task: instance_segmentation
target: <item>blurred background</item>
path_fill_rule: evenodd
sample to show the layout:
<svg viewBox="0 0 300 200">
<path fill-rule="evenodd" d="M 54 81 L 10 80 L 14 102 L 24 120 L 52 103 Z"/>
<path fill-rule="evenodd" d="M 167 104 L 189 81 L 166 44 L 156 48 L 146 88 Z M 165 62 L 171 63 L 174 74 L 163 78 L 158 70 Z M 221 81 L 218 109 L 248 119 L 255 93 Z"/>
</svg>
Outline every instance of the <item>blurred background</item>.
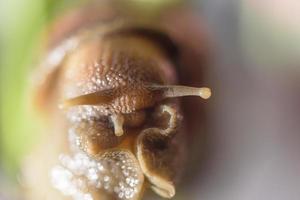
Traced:
<svg viewBox="0 0 300 200">
<path fill-rule="evenodd" d="M 263 200 L 267 199 L 278 200 L 299 200 L 300 194 L 300 58 L 300 0 L 195 0 L 189 1 L 201 16 L 207 27 L 213 42 L 212 47 L 214 54 L 213 64 L 207 69 L 207 82 L 213 89 L 213 96 L 206 105 L 208 115 L 207 138 L 204 151 L 204 157 L 197 163 L 199 167 L 189 184 L 182 184 L 178 198 L 192 200 Z M 20 199 L 16 185 L 18 178 L 20 161 L 40 135 L 35 130 L 38 119 L 33 120 L 25 106 L 28 102 L 28 80 L 29 74 L 38 58 L 34 57 L 40 47 L 41 31 L 56 13 L 76 1 L 32 0 L 0 0 L 0 127 L 0 200 Z M 163 1 L 138 0 L 145 5 L 154 4 L 159 7 Z M 164 3 L 172 3 L 172 0 L 165 0 Z"/>
</svg>

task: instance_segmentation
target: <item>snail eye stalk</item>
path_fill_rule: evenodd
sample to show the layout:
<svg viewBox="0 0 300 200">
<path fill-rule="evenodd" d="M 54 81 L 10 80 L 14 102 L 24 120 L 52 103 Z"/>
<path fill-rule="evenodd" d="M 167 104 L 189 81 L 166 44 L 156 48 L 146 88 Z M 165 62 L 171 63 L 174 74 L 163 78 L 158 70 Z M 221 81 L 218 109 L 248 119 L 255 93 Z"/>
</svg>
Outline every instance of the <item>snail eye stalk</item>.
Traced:
<svg viewBox="0 0 300 200">
<path fill-rule="evenodd" d="M 143 102 L 139 105 L 131 105 L 127 102 L 124 103 L 124 105 L 132 107 L 132 110 L 141 110 L 146 108 L 151 107 L 165 99 L 169 98 L 173 98 L 187 96 L 198 96 L 204 99 L 210 98 L 211 94 L 211 90 L 206 87 L 196 88 L 198 87 L 192 87 L 177 85 L 154 85 L 150 86 L 142 86 L 139 88 L 132 87 L 126 88 L 120 88 L 105 90 L 83 95 L 73 98 L 67 100 L 62 104 L 61 108 L 66 108 L 74 106 L 85 105 L 99 105 L 97 106 L 105 105 L 114 108 L 116 102 L 121 102 L 124 96 L 129 97 L 130 101 Z M 114 127 L 114 132 L 116 136 L 122 136 L 124 133 L 123 127 L 124 123 L 124 118 L 123 113 L 112 113 L 110 117 Z M 130 89 L 130 95 L 128 92 Z"/>
<path fill-rule="evenodd" d="M 162 96 L 160 96 L 164 99 L 165 98 L 173 98 L 187 96 L 198 96 L 204 99 L 209 99 L 211 95 L 211 89 L 207 87 L 202 87 L 200 88 L 196 87 L 192 87 L 177 85 L 170 85 L 162 86 L 158 85 L 160 86 L 153 86 L 151 87 L 155 90 L 161 90 L 162 92 Z"/>
<path fill-rule="evenodd" d="M 111 102 L 116 95 L 115 94 L 115 90 L 113 89 L 109 90 L 106 90 L 98 92 L 92 93 L 87 94 L 72 98 L 66 100 L 62 103 L 60 107 L 65 108 L 66 108 L 79 105 L 92 105 L 103 104 L 107 104 Z"/>
<path fill-rule="evenodd" d="M 188 96 L 198 96 L 204 99 L 209 99 L 211 96 L 211 89 L 207 87 L 193 87 L 177 85 L 155 85 L 149 86 L 144 88 L 144 90 L 149 90 L 150 94 L 153 93 L 153 97 L 155 92 L 159 92 L 160 94 L 157 100 L 162 100 L 168 98 L 172 98 Z M 114 89 L 106 90 L 88 94 L 83 95 L 69 99 L 65 100 L 61 106 L 61 107 L 66 108 L 79 105 L 99 105 L 108 104 L 112 102 L 116 98 L 122 96 L 122 88 L 118 89 L 120 90 Z M 134 94 L 134 87 L 132 90 Z M 139 91 L 135 92 L 138 93 Z"/>
</svg>

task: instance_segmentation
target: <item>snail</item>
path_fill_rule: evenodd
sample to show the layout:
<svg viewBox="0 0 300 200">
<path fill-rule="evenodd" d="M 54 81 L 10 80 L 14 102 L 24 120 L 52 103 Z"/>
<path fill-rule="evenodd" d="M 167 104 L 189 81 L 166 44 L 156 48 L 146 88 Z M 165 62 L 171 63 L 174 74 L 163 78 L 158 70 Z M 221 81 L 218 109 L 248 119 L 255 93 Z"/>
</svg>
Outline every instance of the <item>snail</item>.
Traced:
<svg viewBox="0 0 300 200">
<path fill-rule="evenodd" d="M 145 190 L 150 187 L 157 195 L 166 198 L 173 198 L 176 192 L 176 184 L 184 167 L 186 136 L 181 105 L 177 97 L 190 96 L 197 96 L 207 100 L 212 94 L 208 87 L 192 87 L 179 84 L 178 71 L 180 46 L 176 39 L 164 27 L 163 23 L 155 23 L 147 19 L 137 19 L 127 14 L 121 12 L 111 3 L 101 4 L 95 3 L 73 10 L 55 24 L 50 32 L 50 38 L 49 47 L 39 68 L 35 79 L 34 101 L 37 108 L 49 122 L 49 129 L 45 141 L 32 154 L 28 159 L 25 169 L 26 185 L 30 199 L 61 199 L 88 200 L 107 199 L 130 200 L 141 199 Z M 39 163 L 33 160 L 39 158 Z"/>
</svg>

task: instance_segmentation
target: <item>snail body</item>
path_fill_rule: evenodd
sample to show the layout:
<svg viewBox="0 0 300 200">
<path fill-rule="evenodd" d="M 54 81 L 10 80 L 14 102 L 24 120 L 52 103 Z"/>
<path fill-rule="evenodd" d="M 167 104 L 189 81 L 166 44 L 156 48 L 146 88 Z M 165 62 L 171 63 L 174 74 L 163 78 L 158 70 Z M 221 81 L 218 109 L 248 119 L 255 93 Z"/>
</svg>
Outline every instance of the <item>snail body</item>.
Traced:
<svg viewBox="0 0 300 200">
<path fill-rule="evenodd" d="M 42 153 L 50 155 L 45 158 L 44 169 L 39 168 L 32 162 L 27 162 L 28 175 L 33 171 L 50 174 L 39 191 L 34 190 L 39 180 L 27 180 L 28 188 L 32 188 L 29 193 L 30 199 L 40 199 L 46 195 L 51 199 L 130 199 L 140 199 L 145 189 L 149 187 L 160 196 L 171 199 L 175 194 L 175 186 L 184 162 L 185 144 L 185 131 L 182 120 L 183 116 L 179 101 L 173 97 L 188 96 L 199 96 L 206 99 L 210 97 L 210 90 L 206 88 L 197 88 L 178 85 L 178 77 L 176 67 L 177 46 L 170 36 L 158 26 L 113 14 L 103 23 L 103 16 L 94 15 L 90 18 L 81 14 L 97 8 L 86 7 L 74 12 L 71 22 L 68 16 L 65 30 L 52 33 L 55 37 L 51 39 L 50 46 L 38 73 L 39 78 L 36 83 L 35 100 L 37 106 L 40 111 L 46 114 L 52 128 L 45 142 L 33 152 L 32 158 L 42 157 Z M 53 144 L 51 151 L 45 147 L 49 142 Z"/>
</svg>

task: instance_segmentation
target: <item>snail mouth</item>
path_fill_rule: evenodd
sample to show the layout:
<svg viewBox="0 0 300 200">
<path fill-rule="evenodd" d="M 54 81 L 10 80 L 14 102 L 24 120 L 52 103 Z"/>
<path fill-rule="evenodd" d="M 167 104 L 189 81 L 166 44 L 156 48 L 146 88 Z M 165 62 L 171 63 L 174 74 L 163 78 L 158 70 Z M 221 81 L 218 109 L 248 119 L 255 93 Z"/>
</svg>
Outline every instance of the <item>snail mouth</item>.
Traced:
<svg viewBox="0 0 300 200">
<path fill-rule="evenodd" d="M 130 129 L 126 131 L 126 134 L 123 140 L 122 141 L 116 148 L 125 149 L 126 149 L 132 152 L 133 153 L 135 153 L 136 149 L 136 142 L 139 135 L 141 131 L 141 129 L 131 128 Z"/>
<path fill-rule="evenodd" d="M 164 105 L 155 110 L 152 120 L 148 121 L 149 124 L 142 128 L 132 128 L 126 129 L 126 133 L 123 140 L 117 147 L 119 149 L 125 149 L 131 151 L 135 156 L 143 174 L 148 181 L 152 190 L 164 198 L 172 198 L 175 194 L 175 186 L 176 178 L 179 173 L 177 173 L 181 167 L 182 151 L 183 140 L 178 136 L 182 134 L 175 134 L 179 132 L 178 125 L 180 118 L 179 114 L 176 109 L 175 109 L 170 106 Z M 177 142 L 181 140 L 181 143 Z"/>
<path fill-rule="evenodd" d="M 170 105 L 160 105 L 150 110 L 142 111 L 125 116 L 124 123 L 124 133 L 121 137 L 114 134 L 113 122 L 110 123 L 108 118 L 91 123 L 89 121 L 73 124 L 77 127 L 72 127 L 75 133 L 80 135 L 83 150 L 88 154 L 90 158 L 97 159 L 100 155 L 101 159 L 97 162 L 101 163 L 107 161 L 101 160 L 104 155 L 109 154 L 109 152 L 119 152 L 123 154 L 130 155 L 132 161 L 137 169 L 136 173 L 138 175 L 142 185 L 146 187 L 143 182 L 146 178 L 150 187 L 159 195 L 166 198 L 172 198 L 175 194 L 175 188 L 176 178 L 181 165 L 182 150 L 183 140 L 177 136 L 182 135 L 179 131 L 178 126 L 180 123 L 180 115 L 175 107 Z M 117 159 L 111 156 L 111 160 Z M 142 186 L 139 186 L 139 191 Z"/>
<path fill-rule="evenodd" d="M 89 123 L 86 128 L 81 124 L 77 124 L 76 127 L 71 127 L 74 131 L 76 139 L 76 145 L 80 145 L 78 147 L 89 155 L 95 156 L 95 155 L 103 153 L 108 150 L 113 149 L 125 149 L 135 154 L 137 137 L 138 137 L 142 130 L 139 128 L 132 128 L 124 127 L 124 135 L 120 136 L 115 135 L 112 128 L 104 128 L 96 123 L 91 126 Z"/>
<path fill-rule="evenodd" d="M 82 119 L 79 121 L 72 122 L 70 128 L 77 138 L 75 143 L 84 151 L 91 155 L 95 155 L 104 151 L 105 150 L 113 148 L 120 148 L 127 149 L 134 153 L 136 150 L 137 142 L 137 138 L 145 129 L 154 128 L 159 129 L 162 135 L 170 135 L 171 132 L 177 128 L 177 124 L 181 123 L 177 120 L 181 117 L 176 114 L 176 109 L 166 105 L 158 105 L 157 107 L 145 110 L 138 111 L 128 114 L 116 114 L 108 116 L 103 115 L 99 118 Z"/>
</svg>

